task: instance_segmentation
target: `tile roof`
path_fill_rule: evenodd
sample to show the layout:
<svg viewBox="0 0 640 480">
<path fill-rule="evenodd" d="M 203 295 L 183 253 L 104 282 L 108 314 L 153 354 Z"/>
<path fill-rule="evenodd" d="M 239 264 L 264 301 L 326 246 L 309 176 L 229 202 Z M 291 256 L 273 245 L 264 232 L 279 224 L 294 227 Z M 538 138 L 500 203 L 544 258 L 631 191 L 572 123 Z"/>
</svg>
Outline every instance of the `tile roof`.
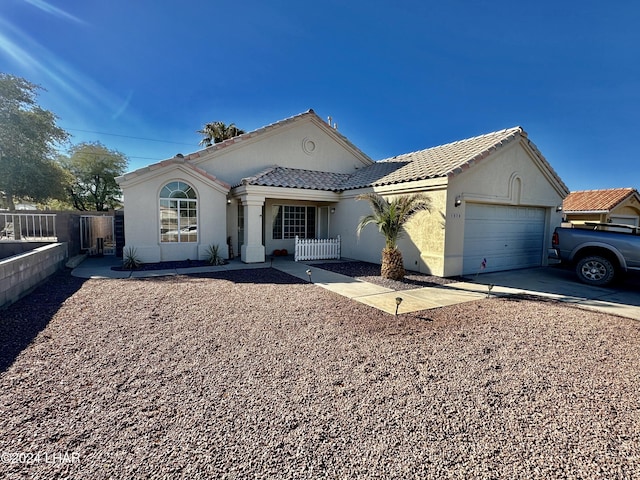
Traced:
<svg viewBox="0 0 640 480">
<path fill-rule="evenodd" d="M 354 174 L 345 186 L 349 188 L 361 188 L 369 186 L 379 186 L 455 175 L 468 168 L 520 136 L 527 138 L 526 134 L 521 127 L 507 129 L 415 152 L 405 154 L 379 161 L 373 165 L 360 170 Z"/>
<path fill-rule="evenodd" d="M 569 190 L 528 137 L 526 133 L 520 126 L 506 129 L 374 162 L 347 139 L 321 119 L 313 110 L 299 114 L 211 146 L 197 152 L 186 155 L 178 155 L 174 158 L 157 163 L 123 175 L 119 180 L 128 180 L 167 165 L 179 163 L 228 188 L 226 183 L 198 167 L 199 159 L 208 153 L 240 143 L 269 131 L 292 123 L 306 117 L 325 128 L 356 152 L 361 158 L 365 165 L 353 174 L 342 174 L 280 167 L 274 166 L 251 177 L 243 179 L 241 183 L 247 185 L 273 186 L 331 191 L 337 191 L 395 184 L 457 175 L 507 145 L 519 139 L 524 139 L 561 187 Z"/>
<path fill-rule="evenodd" d="M 274 166 L 254 176 L 243 179 L 241 184 L 246 185 L 251 185 L 281 187 L 306 189 L 332 191 L 338 191 L 343 190 L 342 186 L 349 178 L 351 174 L 344 174 L 328 172 L 315 171 Z"/>
<path fill-rule="evenodd" d="M 544 162 L 555 179 L 568 191 L 564 184 L 532 142 L 528 140 L 526 132 L 520 127 L 515 127 L 443 145 L 382 160 L 360 169 L 352 174 L 340 174 L 328 172 L 314 171 L 274 166 L 254 176 L 243 179 L 241 183 L 245 185 L 272 186 L 333 191 L 337 191 L 394 184 L 440 177 L 455 176 L 518 138 L 524 138 L 539 157 Z"/>
<path fill-rule="evenodd" d="M 608 212 L 627 198 L 634 194 L 638 195 L 638 191 L 633 188 L 618 188 L 614 189 L 607 189 L 579 191 L 571 192 L 565 199 L 563 203 L 563 212 Z"/>
</svg>

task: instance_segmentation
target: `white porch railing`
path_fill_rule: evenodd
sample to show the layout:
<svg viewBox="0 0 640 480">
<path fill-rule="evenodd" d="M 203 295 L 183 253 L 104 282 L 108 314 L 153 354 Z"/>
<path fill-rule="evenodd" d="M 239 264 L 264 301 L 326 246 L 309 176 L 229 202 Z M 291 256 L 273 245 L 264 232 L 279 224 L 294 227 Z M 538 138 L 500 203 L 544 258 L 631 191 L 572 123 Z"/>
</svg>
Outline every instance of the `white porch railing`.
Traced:
<svg viewBox="0 0 640 480">
<path fill-rule="evenodd" d="M 340 237 L 327 239 L 301 239 L 296 235 L 295 242 L 295 252 L 294 261 L 309 260 L 340 259 Z"/>
<path fill-rule="evenodd" d="M 4 213 L 0 215 L 0 240 L 29 241 L 57 241 L 56 224 L 55 225 L 56 214 L 50 214 L 32 213 L 28 214 L 24 213 Z"/>
</svg>

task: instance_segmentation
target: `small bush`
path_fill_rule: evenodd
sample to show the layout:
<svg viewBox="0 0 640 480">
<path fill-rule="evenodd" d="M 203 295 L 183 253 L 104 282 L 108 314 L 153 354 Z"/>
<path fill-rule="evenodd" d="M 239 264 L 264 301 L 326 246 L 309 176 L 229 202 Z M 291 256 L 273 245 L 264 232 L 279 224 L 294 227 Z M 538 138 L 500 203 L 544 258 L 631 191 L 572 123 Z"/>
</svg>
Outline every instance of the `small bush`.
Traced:
<svg viewBox="0 0 640 480">
<path fill-rule="evenodd" d="M 137 250 L 133 247 L 126 247 L 123 251 L 123 268 L 129 270 L 136 269 L 140 267 L 142 263 L 137 255 Z"/>
<path fill-rule="evenodd" d="M 207 249 L 207 260 L 210 265 L 217 266 L 222 265 L 225 263 L 224 259 L 220 256 L 219 249 L 219 245 L 210 245 Z"/>
</svg>

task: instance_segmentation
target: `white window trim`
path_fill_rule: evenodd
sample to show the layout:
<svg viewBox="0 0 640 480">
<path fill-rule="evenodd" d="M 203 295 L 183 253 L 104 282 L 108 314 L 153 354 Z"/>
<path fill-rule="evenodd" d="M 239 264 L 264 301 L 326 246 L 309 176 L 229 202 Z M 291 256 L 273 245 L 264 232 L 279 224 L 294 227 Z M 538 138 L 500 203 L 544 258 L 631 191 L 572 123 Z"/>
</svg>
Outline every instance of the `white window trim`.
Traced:
<svg viewBox="0 0 640 480">
<path fill-rule="evenodd" d="M 177 182 L 185 184 L 193 191 L 197 198 L 165 197 L 158 197 L 158 204 L 159 226 L 158 231 L 160 243 L 165 245 L 176 244 L 197 244 L 199 241 L 199 216 L 200 218 L 197 193 L 191 184 L 183 180 L 174 180 Z M 162 227 L 162 206 L 161 204 L 163 200 L 166 201 L 177 201 L 177 229 L 178 233 L 177 237 L 177 241 L 171 241 L 163 240 Z M 181 237 L 183 236 L 180 232 L 183 227 L 181 224 L 180 209 L 181 202 L 193 202 L 196 215 L 196 224 L 197 228 L 196 233 L 196 239 L 192 241 L 182 240 Z M 169 184 L 173 182 L 167 182 L 162 186 L 161 191 Z M 185 227 L 191 226 L 190 224 Z"/>
</svg>

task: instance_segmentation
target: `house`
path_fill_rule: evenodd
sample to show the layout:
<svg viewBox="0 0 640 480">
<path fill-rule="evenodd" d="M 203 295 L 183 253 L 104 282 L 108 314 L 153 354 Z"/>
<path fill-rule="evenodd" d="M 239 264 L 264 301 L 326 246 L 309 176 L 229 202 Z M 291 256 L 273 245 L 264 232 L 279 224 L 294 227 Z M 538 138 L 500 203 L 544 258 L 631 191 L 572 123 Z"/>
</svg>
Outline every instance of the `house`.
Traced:
<svg viewBox="0 0 640 480">
<path fill-rule="evenodd" d="M 578 191 L 571 192 L 565 199 L 563 203 L 563 210 L 566 221 L 575 224 L 583 224 L 587 222 L 614 223 L 639 226 L 640 214 L 640 196 L 637 190 L 633 188 L 617 188 L 609 189 Z"/>
<path fill-rule="evenodd" d="M 371 190 L 386 196 L 423 192 L 432 197 L 433 211 L 420 213 L 408 225 L 407 234 L 400 242 L 406 269 L 443 276 L 476 273 L 485 258 L 485 272 L 544 265 L 552 231 L 561 221 L 560 207 L 569 190 L 520 126 L 375 162 L 312 110 L 189 154 L 175 157 L 126 174 L 117 179 L 124 193 L 126 245 L 134 248 L 143 262 L 204 258 L 209 245 L 230 245 L 246 263 L 263 262 L 275 249 L 293 251 L 296 235 L 302 238 L 326 238 L 340 236 L 342 257 L 379 263 L 383 240 L 374 227 L 367 227 L 358 238 L 355 227 L 362 216 L 369 213 L 369 205 L 355 197 Z"/>
</svg>

